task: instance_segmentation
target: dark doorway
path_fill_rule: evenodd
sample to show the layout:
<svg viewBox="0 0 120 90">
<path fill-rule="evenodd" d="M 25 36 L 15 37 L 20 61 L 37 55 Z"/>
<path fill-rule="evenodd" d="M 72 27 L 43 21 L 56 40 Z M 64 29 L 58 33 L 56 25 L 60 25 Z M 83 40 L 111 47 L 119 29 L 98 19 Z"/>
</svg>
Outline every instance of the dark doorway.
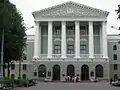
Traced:
<svg viewBox="0 0 120 90">
<path fill-rule="evenodd" d="M 53 80 L 60 80 L 60 66 L 58 65 L 54 65 L 53 68 Z"/>
<path fill-rule="evenodd" d="M 41 64 L 38 68 L 38 77 L 46 77 L 46 66 L 42 64 L 42 66 Z"/>
<path fill-rule="evenodd" d="M 95 74 L 96 78 L 99 77 L 103 77 L 103 66 L 99 64 L 95 67 Z"/>
<path fill-rule="evenodd" d="M 67 76 L 74 76 L 75 72 L 74 67 L 73 65 L 68 65 L 67 68 Z"/>
<path fill-rule="evenodd" d="M 89 80 L 89 69 L 88 65 L 83 65 L 81 68 L 81 80 Z"/>
</svg>

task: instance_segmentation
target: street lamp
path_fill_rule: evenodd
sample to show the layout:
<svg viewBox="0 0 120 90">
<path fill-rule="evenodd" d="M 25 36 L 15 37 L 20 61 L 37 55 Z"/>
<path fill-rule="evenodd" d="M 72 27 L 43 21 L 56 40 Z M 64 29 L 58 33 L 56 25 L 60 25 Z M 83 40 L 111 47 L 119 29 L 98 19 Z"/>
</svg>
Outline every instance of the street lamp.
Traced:
<svg viewBox="0 0 120 90">
<path fill-rule="evenodd" d="M 21 79 L 21 62 L 22 60 L 19 60 L 19 74 L 18 79 Z M 27 27 L 25 31 L 29 30 L 30 29 L 34 28 L 34 26 L 32 26 L 28 28 Z M 22 58 L 23 60 L 23 55 L 22 54 Z M 27 36 L 23 37 L 26 38 L 26 37 Z"/>
</svg>

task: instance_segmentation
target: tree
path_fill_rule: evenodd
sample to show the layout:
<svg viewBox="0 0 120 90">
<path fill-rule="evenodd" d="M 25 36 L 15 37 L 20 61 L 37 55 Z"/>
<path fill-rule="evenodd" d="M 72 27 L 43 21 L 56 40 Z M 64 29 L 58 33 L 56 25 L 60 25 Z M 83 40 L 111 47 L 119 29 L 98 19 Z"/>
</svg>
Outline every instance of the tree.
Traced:
<svg viewBox="0 0 120 90">
<path fill-rule="evenodd" d="M 4 38 L 4 58 L 3 62 L 4 64 L 7 63 L 8 65 L 8 76 L 9 78 L 10 71 L 9 69 L 11 61 L 16 61 L 21 59 L 22 57 L 23 52 L 25 47 L 26 47 L 26 38 L 23 38 L 26 36 L 25 31 L 25 27 L 23 22 L 23 18 L 18 10 L 17 10 L 15 5 L 13 4 L 8 0 L 0 0 L 0 43 L 2 39 L 1 38 L 2 35 L 1 35 L 4 29 L 5 36 L 4 34 L 4 36 L 5 40 Z M 5 70 L 5 67 L 2 68 Z M 0 45 L 1 46 L 1 42 Z M 1 47 L 0 48 L 1 51 Z"/>
<path fill-rule="evenodd" d="M 120 5 L 119 3 L 118 8 L 118 9 L 114 11 L 116 11 L 118 15 L 118 19 L 120 19 Z"/>
</svg>

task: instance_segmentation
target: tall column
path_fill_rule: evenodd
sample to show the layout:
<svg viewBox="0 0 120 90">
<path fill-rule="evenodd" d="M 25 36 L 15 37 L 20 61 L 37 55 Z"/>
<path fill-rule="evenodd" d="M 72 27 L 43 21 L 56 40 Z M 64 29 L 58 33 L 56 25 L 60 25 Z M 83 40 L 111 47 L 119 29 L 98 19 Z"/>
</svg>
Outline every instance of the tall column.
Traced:
<svg viewBox="0 0 120 90">
<path fill-rule="evenodd" d="M 80 58 L 80 39 L 79 41 L 80 35 L 80 28 L 79 30 L 80 26 L 79 28 L 79 22 L 77 21 L 75 21 L 75 58 Z"/>
<path fill-rule="evenodd" d="M 52 58 L 52 46 L 53 48 L 52 43 L 53 43 L 52 40 L 52 21 L 48 21 L 48 58 Z"/>
<path fill-rule="evenodd" d="M 103 43 L 102 42 L 103 46 L 103 58 L 108 58 L 107 45 L 107 35 L 106 31 L 107 33 L 106 26 L 106 22 L 104 20 L 102 23 L 102 33 L 103 39 L 102 37 Z"/>
<path fill-rule="evenodd" d="M 65 58 L 66 58 L 66 22 L 64 21 L 62 21 L 62 36 L 61 34 L 62 40 L 61 45 L 62 49 L 61 50 L 61 54 L 62 56 L 60 57 Z"/>
<path fill-rule="evenodd" d="M 94 48 L 93 35 L 93 22 L 91 21 L 89 21 L 89 58 L 94 58 Z"/>
<path fill-rule="evenodd" d="M 35 22 L 35 30 L 36 28 L 35 33 L 34 47 L 34 57 L 32 58 L 37 58 L 35 59 L 39 58 L 41 49 L 41 41 L 40 43 L 41 39 L 40 41 L 41 37 L 41 32 L 40 23 L 39 22 Z"/>
</svg>

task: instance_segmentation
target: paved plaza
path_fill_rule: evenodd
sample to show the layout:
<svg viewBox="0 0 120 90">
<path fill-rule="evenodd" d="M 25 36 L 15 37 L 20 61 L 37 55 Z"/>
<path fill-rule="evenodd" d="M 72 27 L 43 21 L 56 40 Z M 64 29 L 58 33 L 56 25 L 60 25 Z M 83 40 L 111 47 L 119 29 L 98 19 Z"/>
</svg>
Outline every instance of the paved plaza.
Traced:
<svg viewBox="0 0 120 90">
<path fill-rule="evenodd" d="M 112 86 L 107 83 L 100 82 L 98 83 L 63 83 L 54 82 L 50 83 L 39 83 L 35 86 L 27 88 L 18 88 L 15 90 L 120 90 L 120 87 L 118 87 Z"/>
</svg>

